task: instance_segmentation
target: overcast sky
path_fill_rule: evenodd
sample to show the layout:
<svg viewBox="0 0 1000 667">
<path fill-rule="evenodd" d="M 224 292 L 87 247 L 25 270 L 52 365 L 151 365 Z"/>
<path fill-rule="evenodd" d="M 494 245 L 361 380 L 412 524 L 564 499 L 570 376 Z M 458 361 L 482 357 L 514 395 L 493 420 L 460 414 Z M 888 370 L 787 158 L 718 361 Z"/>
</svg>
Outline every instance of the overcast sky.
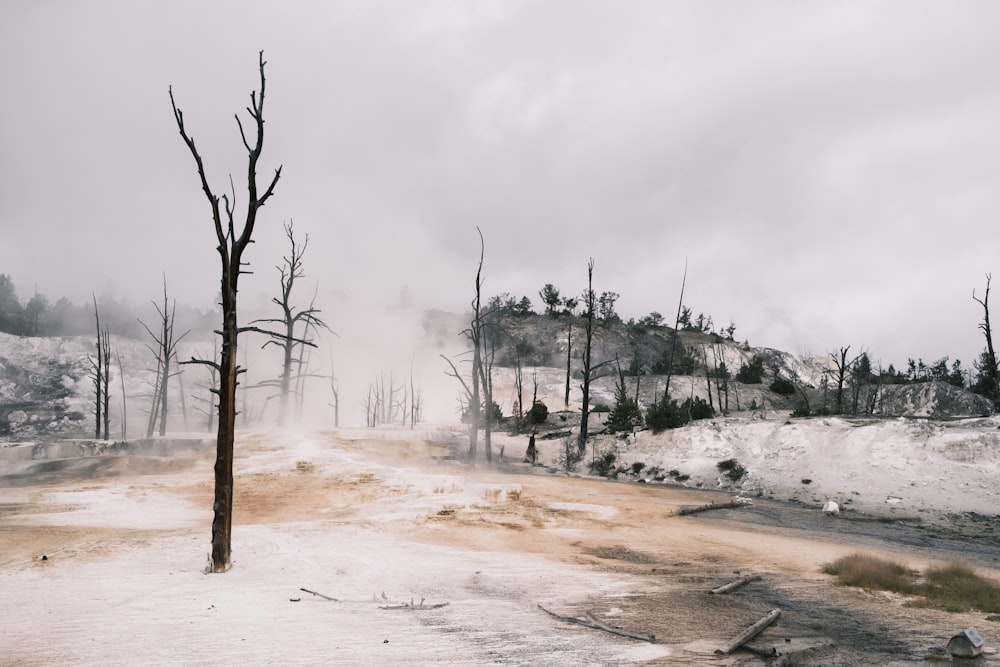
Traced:
<svg viewBox="0 0 1000 667">
<path fill-rule="evenodd" d="M 52 300 L 64 295 L 78 303 L 108 291 L 142 304 L 157 295 L 164 272 L 176 299 L 207 307 L 217 292 L 219 267 L 209 209 L 170 111 L 170 85 L 220 194 L 233 174 L 239 207 L 245 203 L 245 156 L 234 119 L 258 84 L 257 51 L 267 59 L 266 132 L 260 179 L 284 165 L 275 195 L 262 211 L 242 298 L 256 304 L 276 283 L 286 219 L 311 238 L 305 266 L 310 285 L 318 281 L 327 318 L 337 330 L 339 309 L 358 302 L 462 310 L 471 298 L 480 227 L 486 239 L 485 292 L 531 296 L 547 282 L 574 296 L 585 287 L 587 258 L 595 259 L 595 290 L 620 292 L 618 310 L 625 319 L 659 311 L 672 321 L 686 258 L 689 264 L 686 304 L 755 345 L 821 355 L 846 344 L 900 367 L 909 358 L 959 357 L 968 365 L 984 346 L 976 326 L 983 311 L 970 297 L 998 267 L 997 218 L 1000 212 L 1000 4 L 992 2 L 715 2 L 613 1 L 105 2 L 6 2 L 0 18 L 0 273 L 11 274 L 23 298 L 36 288 Z"/>
</svg>

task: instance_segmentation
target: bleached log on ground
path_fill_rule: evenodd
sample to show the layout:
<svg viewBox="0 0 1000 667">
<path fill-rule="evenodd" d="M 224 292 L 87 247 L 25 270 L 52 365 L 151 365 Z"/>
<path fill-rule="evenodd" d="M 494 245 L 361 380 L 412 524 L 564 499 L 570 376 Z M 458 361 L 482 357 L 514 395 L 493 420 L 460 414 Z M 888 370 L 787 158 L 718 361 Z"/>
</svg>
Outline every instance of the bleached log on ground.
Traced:
<svg viewBox="0 0 1000 667">
<path fill-rule="evenodd" d="M 421 603 L 415 604 L 412 598 L 409 604 L 404 603 L 400 605 L 391 605 L 381 606 L 378 608 L 385 610 L 405 610 L 412 611 L 438 609 L 447 606 L 448 602 L 426 605 L 423 597 L 420 602 Z"/>
<path fill-rule="evenodd" d="M 781 613 L 781 609 L 773 609 L 769 613 L 745 630 L 722 648 L 715 651 L 716 654 L 729 654 L 755 637 L 777 620 Z"/>
<path fill-rule="evenodd" d="M 724 594 L 741 587 L 749 583 L 759 581 L 763 578 L 759 575 L 748 575 L 739 579 L 711 590 L 709 594 Z"/>
</svg>

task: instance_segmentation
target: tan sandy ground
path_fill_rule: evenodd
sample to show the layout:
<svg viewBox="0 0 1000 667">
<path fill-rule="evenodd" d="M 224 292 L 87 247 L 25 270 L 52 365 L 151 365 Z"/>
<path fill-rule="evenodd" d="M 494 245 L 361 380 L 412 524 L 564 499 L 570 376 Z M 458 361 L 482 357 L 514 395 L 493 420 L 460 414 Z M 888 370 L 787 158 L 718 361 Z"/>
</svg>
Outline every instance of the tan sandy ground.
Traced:
<svg viewBox="0 0 1000 667">
<path fill-rule="evenodd" d="M 980 614 L 954 614 L 903 607 L 903 599 L 834 587 L 821 565 L 860 548 L 918 566 L 950 556 L 828 533 L 741 523 L 737 510 L 678 517 L 677 509 L 726 499 L 715 493 L 567 477 L 518 464 L 517 471 L 473 470 L 448 460 L 446 447 L 405 434 L 342 433 L 338 435 L 251 435 L 238 442 L 233 568 L 223 575 L 205 575 L 212 489 L 210 451 L 186 458 L 127 457 L 53 465 L 35 484 L 0 488 L 0 660 L 3 665 L 332 665 L 618 665 L 766 665 L 765 659 L 743 652 L 718 657 L 713 651 L 773 608 L 783 609 L 782 619 L 754 643 L 793 654 L 793 665 L 931 664 L 954 633 L 975 625 L 993 646 L 1000 628 Z M 562 615 L 583 617 L 588 611 L 609 624 L 656 635 L 654 644 L 563 623 L 539 610 L 538 605 Z M 706 591 L 750 572 L 764 578 L 730 595 L 714 596 Z M 423 601 L 427 609 L 392 609 Z M 999 664 L 993 652 L 977 663 Z M 839 521 L 816 513 L 816 522 Z"/>
</svg>

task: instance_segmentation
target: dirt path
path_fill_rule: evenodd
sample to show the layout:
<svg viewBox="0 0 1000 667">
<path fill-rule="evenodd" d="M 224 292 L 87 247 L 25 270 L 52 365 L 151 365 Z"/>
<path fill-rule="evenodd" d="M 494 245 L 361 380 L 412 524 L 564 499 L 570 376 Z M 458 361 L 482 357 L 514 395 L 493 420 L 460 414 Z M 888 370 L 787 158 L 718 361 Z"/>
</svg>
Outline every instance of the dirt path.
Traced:
<svg viewBox="0 0 1000 667">
<path fill-rule="evenodd" d="M 184 459 L 119 457 L 96 464 L 49 465 L 41 484 L 0 483 L 0 606 L 20 611 L 0 626 L 1 664 L 132 664 L 138 655 L 155 664 L 310 664 L 707 665 L 766 664 L 745 651 L 719 657 L 713 651 L 773 608 L 782 608 L 782 618 L 755 643 L 794 654 L 793 665 L 906 665 L 926 663 L 957 631 L 975 625 L 993 646 L 1000 628 L 980 614 L 955 614 L 907 608 L 900 599 L 834 587 L 820 566 L 858 549 L 895 558 L 915 567 L 963 556 L 996 577 L 996 552 L 988 542 L 963 552 L 968 543 L 921 527 L 848 521 L 786 504 L 759 501 L 751 508 L 677 516 L 678 509 L 721 499 L 714 493 L 552 475 L 543 470 L 475 471 L 447 460 L 447 450 L 433 442 L 268 435 L 241 438 L 236 471 L 234 570 L 224 575 L 202 574 L 211 518 L 211 456 Z M 539 604 L 563 616 L 593 614 L 604 622 L 657 636 L 652 644 L 563 623 L 539 611 Z M 729 595 L 710 595 L 707 590 L 752 572 L 763 578 Z M 421 601 L 448 606 L 424 610 L 383 609 Z M 300 591 L 303 587 L 338 599 L 335 603 Z M 994 653 L 979 664 L 1000 664 Z"/>
</svg>

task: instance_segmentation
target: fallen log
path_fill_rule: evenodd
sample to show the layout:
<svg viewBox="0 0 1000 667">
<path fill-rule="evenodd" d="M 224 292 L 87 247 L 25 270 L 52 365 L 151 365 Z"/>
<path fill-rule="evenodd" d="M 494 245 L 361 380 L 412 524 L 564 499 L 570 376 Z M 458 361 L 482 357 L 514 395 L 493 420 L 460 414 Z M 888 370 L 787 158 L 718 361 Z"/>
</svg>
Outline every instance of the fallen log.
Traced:
<svg viewBox="0 0 1000 667">
<path fill-rule="evenodd" d="M 301 592 L 302 591 L 310 594 L 330 601 L 339 602 L 339 600 L 335 598 L 304 588 L 300 588 Z"/>
<path fill-rule="evenodd" d="M 777 620 L 781 613 L 781 609 L 773 609 L 769 613 L 745 630 L 721 649 L 716 649 L 715 653 L 721 655 L 728 654 L 742 646 L 755 637 Z"/>
<path fill-rule="evenodd" d="M 583 619 L 575 617 L 558 615 L 546 609 L 541 604 L 537 604 L 538 608 L 550 615 L 564 622 L 572 624 L 580 625 L 587 628 L 601 630 L 613 634 L 626 637 L 649 642 L 655 642 L 655 635 L 651 634 L 634 631 L 606 624 L 596 618 L 591 612 L 587 612 L 587 619 Z"/>
<path fill-rule="evenodd" d="M 404 603 L 400 605 L 391 605 L 381 606 L 378 608 L 385 610 L 408 610 L 412 611 L 417 610 L 423 610 L 438 609 L 446 606 L 450 603 L 446 602 L 428 605 L 425 605 L 425 600 L 423 597 L 419 604 L 415 604 L 412 598 L 409 604 Z"/>
<path fill-rule="evenodd" d="M 689 515 L 711 510 L 738 508 L 753 504 L 751 500 L 747 498 L 738 498 L 732 501 L 723 503 L 713 503 L 699 506 L 682 508 L 676 513 L 679 515 Z"/>
<path fill-rule="evenodd" d="M 655 642 L 655 635 L 648 633 L 643 633 L 616 626 L 611 626 L 602 622 L 594 616 L 591 612 L 587 612 L 587 617 L 592 622 L 594 627 L 610 633 L 648 642 Z"/>
<path fill-rule="evenodd" d="M 748 575 L 739 579 L 716 588 L 709 591 L 710 594 L 724 594 L 743 586 L 749 583 L 759 581 L 763 578 L 759 575 Z"/>
</svg>

